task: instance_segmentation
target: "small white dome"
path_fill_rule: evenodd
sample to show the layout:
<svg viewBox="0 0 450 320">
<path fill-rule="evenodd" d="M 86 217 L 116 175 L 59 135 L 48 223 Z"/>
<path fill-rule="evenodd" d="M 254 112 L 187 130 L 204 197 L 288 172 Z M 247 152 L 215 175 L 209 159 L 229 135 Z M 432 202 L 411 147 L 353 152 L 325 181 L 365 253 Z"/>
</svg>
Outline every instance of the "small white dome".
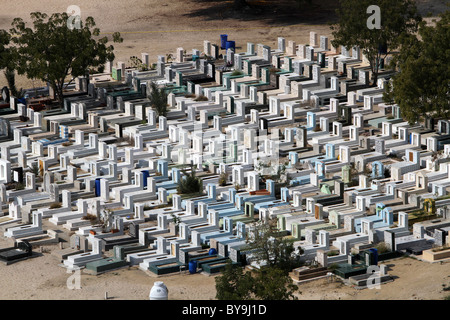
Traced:
<svg viewBox="0 0 450 320">
<path fill-rule="evenodd" d="M 160 281 L 156 281 L 158 282 L 155 282 L 153 287 L 151 288 L 149 297 L 151 301 L 152 300 L 168 300 L 168 290 L 164 283 Z"/>
</svg>

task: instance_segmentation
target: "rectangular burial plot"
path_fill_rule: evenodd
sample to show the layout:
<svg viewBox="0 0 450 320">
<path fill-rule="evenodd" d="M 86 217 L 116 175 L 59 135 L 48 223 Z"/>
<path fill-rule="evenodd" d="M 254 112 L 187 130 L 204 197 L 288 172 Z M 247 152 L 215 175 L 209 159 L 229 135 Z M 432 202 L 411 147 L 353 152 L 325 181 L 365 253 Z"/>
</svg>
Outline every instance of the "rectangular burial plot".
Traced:
<svg viewBox="0 0 450 320">
<path fill-rule="evenodd" d="M 86 269 L 87 273 L 91 273 L 95 275 L 109 271 L 121 268 L 127 266 L 128 264 L 125 260 L 121 260 L 113 258 L 106 258 L 108 259 L 104 259 L 90 262 L 86 264 Z"/>
<path fill-rule="evenodd" d="M 173 263 L 169 263 L 165 264 L 166 263 L 155 265 L 150 265 L 148 270 L 158 275 L 168 274 L 171 273 L 180 272 L 180 267 L 185 265 L 181 263 L 177 262 L 171 262 Z"/>
<path fill-rule="evenodd" d="M 24 241 L 22 241 L 18 243 L 16 242 L 14 247 L 2 249 L 0 251 L 0 261 L 6 264 L 6 265 L 22 260 L 26 259 L 32 256 L 32 248 L 30 244 Z"/>
<path fill-rule="evenodd" d="M 350 265 L 345 263 L 343 264 L 339 264 L 338 268 L 334 271 L 335 274 L 345 279 L 347 279 L 350 277 L 365 274 L 367 270 L 367 266 L 363 265 Z"/>
<path fill-rule="evenodd" d="M 203 265 L 209 263 L 214 263 L 227 261 L 230 258 L 220 257 L 216 255 L 212 255 L 212 256 L 205 257 L 203 258 L 195 259 L 196 262 L 197 260 L 197 267 L 199 268 L 203 268 Z"/>
<path fill-rule="evenodd" d="M 202 267 L 203 271 L 204 271 L 209 274 L 213 274 L 223 271 L 226 266 L 230 260 L 229 259 L 222 261 L 218 262 L 208 263 L 203 264 Z M 236 262 L 232 262 L 233 265 L 240 265 L 240 263 Z"/>
</svg>

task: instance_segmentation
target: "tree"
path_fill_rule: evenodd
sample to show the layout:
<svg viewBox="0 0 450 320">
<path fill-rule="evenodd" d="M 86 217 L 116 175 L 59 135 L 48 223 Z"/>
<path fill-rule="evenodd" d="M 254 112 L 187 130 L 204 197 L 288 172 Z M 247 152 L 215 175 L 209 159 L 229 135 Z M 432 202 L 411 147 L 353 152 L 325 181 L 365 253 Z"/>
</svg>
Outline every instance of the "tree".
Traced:
<svg viewBox="0 0 450 320">
<path fill-rule="evenodd" d="M 7 81 L 9 89 L 10 89 L 11 95 L 17 98 L 22 98 L 25 94 L 25 90 L 22 89 L 22 87 L 19 91 L 16 86 L 15 77 L 15 70 L 8 67 L 6 67 L 4 71 L 4 75 Z"/>
<path fill-rule="evenodd" d="M 177 189 L 177 193 L 181 194 L 198 193 L 202 191 L 203 191 L 203 183 L 202 179 L 196 176 L 196 173 L 192 165 L 191 168 L 189 172 L 188 171 L 184 171 L 185 175 L 183 179 L 182 177 L 178 183 Z"/>
<path fill-rule="evenodd" d="M 8 32 L 4 30 L 0 30 L 0 69 L 6 68 L 9 64 L 10 56 L 10 50 L 8 47 L 11 38 Z"/>
<path fill-rule="evenodd" d="M 401 114 L 411 125 L 425 116 L 434 116 L 446 119 L 450 118 L 450 10 L 447 10 L 434 25 L 427 25 L 425 21 L 420 24 L 418 36 L 413 35 L 404 38 L 400 51 L 391 61 L 391 67 L 398 71 L 393 77 L 391 86 L 386 89 L 383 98 L 385 102 L 393 101 L 400 106 Z"/>
<path fill-rule="evenodd" d="M 265 222 L 261 220 L 254 224 L 252 232 L 248 234 L 247 242 L 249 250 L 252 251 L 253 259 L 255 261 L 261 265 L 282 270 L 287 273 L 296 267 L 300 265 L 299 259 L 300 257 L 298 253 L 296 253 L 292 242 L 287 240 L 277 227 L 277 219 L 275 218 Z"/>
<path fill-rule="evenodd" d="M 156 112 L 158 117 L 167 115 L 168 109 L 167 99 L 168 95 L 166 91 L 165 91 L 163 87 L 159 88 L 155 82 L 151 82 L 150 87 L 150 93 L 148 97 L 150 101 L 151 106 Z"/>
<path fill-rule="evenodd" d="M 25 92 L 22 90 L 17 90 L 15 83 L 15 73 L 13 65 L 13 58 L 11 49 L 9 45 L 11 41 L 11 37 L 9 33 L 4 30 L 0 30 L 0 69 L 4 69 L 4 75 L 7 81 L 11 94 L 16 97 L 21 98 Z"/>
<path fill-rule="evenodd" d="M 149 68 L 148 67 L 145 63 L 143 63 L 142 59 L 141 59 L 136 56 L 131 56 L 129 62 L 131 67 L 134 68 L 138 69 L 140 71 L 148 71 Z"/>
<path fill-rule="evenodd" d="M 11 41 L 15 46 L 11 47 L 14 63 L 14 68 L 20 74 L 32 79 L 39 79 L 49 84 L 54 91 L 59 104 L 63 107 L 64 90 L 75 78 L 86 75 L 89 68 L 104 67 L 105 62 L 114 60 L 113 45 L 107 45 L 109 37 L 94 39 L 100 35 L 100 30 L 95 27 L 95 20 L 91 17 L 86 18 L 84 23 L 80 21 L 80 28 L 68 28 L 68 21 L 69 17 L 67 13 L 55 13 L 50 16 L 40 12 L 32 12 L 31 16 L 33 27 L 28 27 L 22 18 L 15 18 L 10 29 Z M 113 42 L 123 42 L 120 33 L 113 33 Z M 69 75 L 72 79 L 65 83 Z"/>
<path fill-rule="evenodd" d="M 403 35 L 408 34 L 412 34 L 416 32 L 421 18 L 413 0 L 400 0 L 396 1 L 386 0 L 341 0 L 340 6 L 336 11 L 339 21 L 335 24 L 331 25 L 333 39 L 331 42 L 334 47 L 343 46 L 349 49 L 358 46 L 369 62 L 372 74 L 373 83 L 376 84 L 378 77 L 380 62 L 381 58 L 385 59 L 390 54 L 399 47 Z M 366 10 L 373 5 L 380 7 L 380 28 L 369 28 L 368 23 L 371 17 Z"/>
<path fill-rule="evenodd" d="M 233 265 L 231 263 L 227 263 L 221 275 L 216 277 L 215 281 L 216 285 L 216 298 L 219 300 L 250 300 L 254 298 L 252 294 L 255 289 L 254 284 L 254 280 L 250 272 L 244 272 L 243 268 L 239 266 Z"/>
<path fill-rule="evenodd" d="M 291 277 L 283 270 L 276 268 L 264 268 L 257 273 L 254 288 L 254 292 L 255 296 L 262 300 L 297 300 L 297 297 L 294 296 L 294 292 L 298 290 L 298 286 L 294 284 Z"/>
<path fill-rule="evenodd" d="M 290 276 L 282 270 L 275 268 L 266 268 L 254 271 L 244 271 L 242 267 L 228 263 L 221 275 L 217 276 L 215 280 L 216 284 L 216 298 L 219 300 L 289 300 L 298 299 L 293 295 L 299 288 L 293 282 Z"/>
<path fill-rule="evenodd" d="M 218 182 L 219 186 L 226 186 L 228 181 L 228 174 L 226 172 L 222 172 L 219 176 L 219 178 Z"/>
</svg>

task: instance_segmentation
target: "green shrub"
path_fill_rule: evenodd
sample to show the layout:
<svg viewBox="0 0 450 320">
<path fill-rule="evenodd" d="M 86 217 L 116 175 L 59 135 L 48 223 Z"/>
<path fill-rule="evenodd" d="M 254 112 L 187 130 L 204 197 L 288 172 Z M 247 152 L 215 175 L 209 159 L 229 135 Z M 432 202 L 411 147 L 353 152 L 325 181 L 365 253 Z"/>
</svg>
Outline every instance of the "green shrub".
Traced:
<svg viewBox="0 0 450 320">
<path fill-rule="evenodd" d="M 339 255 L 339 251 L 335 250 L 331 250 L 333 251 L 329 251 L 327 254 L 327 256 L 330 256 L 328 257 Z"/>
<path fill-rule="evenodd" d="M 180 179 L 180 180 L 177 187 L 177 192 L 180 194 L 197 193 L 202 191 L 203 189 L 203 183 L 202 179 L 197 177 L 195 171 L 192 166 L 189 174 L 185 172 L 185 174 L 186 174 L 184 178 Z"/>
<path fill-rule="evenodd" d="M 167 99 L 168 95 L 166 91 L 165 92 L 164 87 L 158 87 L 158 86 L 155 82 L 151 82 L 150 87 L 150 93 L 148 96 L 149 101 L 150 99 L 151 106 L 156 112 L 158 117 L 161 116 L 166 116 L 168 111 Z"/>
<path fill-rule="evenodd" d="M 25 189 L 25 185 L 22 183 L 16 183 L 15 186 L 15 190 L 21 190 Z"/>
<path fill-rule="evenodd" d="M 238 70 L 234 70 L 231 74 L 231 76 L 238 76 L 243 75 L 243 72 Z"/>
<path fill-rule="evenodd" d="M 227 184 L 228 174 L 224 172 L 225 173 L 221 173 L 219 177 L 219 181 L 218 182 L 219 186 L 225 186 Z"/>
</svg>

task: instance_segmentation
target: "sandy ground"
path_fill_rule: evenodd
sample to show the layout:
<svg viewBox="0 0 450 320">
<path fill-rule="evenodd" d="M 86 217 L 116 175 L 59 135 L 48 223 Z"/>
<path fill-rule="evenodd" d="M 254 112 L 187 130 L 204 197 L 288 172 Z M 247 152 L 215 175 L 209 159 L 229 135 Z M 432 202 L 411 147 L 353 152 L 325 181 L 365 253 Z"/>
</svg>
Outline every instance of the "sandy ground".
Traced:
<svg viewBox="0 0 450 320">
<path fill-rule="evenodd" d="M 150 54 L 150 61 L 154 62 L 159 54 L 175 53 L 176 48 L 182 47 L 186 50 L 203 49 L 203 39 L 218 43 L 220 34 L 227 33 L 230 39 L 236 41 L 237 49 L 245 48 L 247 42 L 262 43 L 275 47 L 278 35 L 300 43 L 308 43 L 310 30 L 322 35 L 330 36 L 329 26 L 324 23 L 330 19 L 333 8 L 332 1 L 322 1 L 322 6 L 313 15 L 304 7 L 292 13 L 275 6 L 255 13 L 247 20 L 229 10 L 227 2 L 206 0 L 175 0 L 171 1 L 149 0 L 106 1 L 78 0 L 74 2 L 59 0 L 46 1 L 28 0 L 1 0 L 0 29 L 8 29 L 14 17 L 28 18 L 30 12 L 39 11 L 50 13 L 66 11 L 68 4 L 75 4 L 80 8 L 82 18 L 93 15 L 100 30 L 107 35 L 116 31 L 122 32 L 124 43 L 115 45 L 116 61 L 128 61 L 131 56 L 146 52 Z M 158 278 L 150 276 L 137 268 L 119 270 L 96 276 L 81 273 L 81 289 L 67 289 L 67 280 L 71 276 L 50 253 L 44 252 L 38 257 L 6 266 L 0 263 L 0 299 L 103 299 L 106 291 L 113 299 L 147 299 L 154 282 L 161 280 L 168 286 L 170 299 L 183 300 L 208 300 L 216 297 L 214 276 L 196 275 L 176 275 Z M 441 299 L 447 294 L 441 290 L 443 285 L 450 286 L 450 265 L 430 264 L 410 259 L 399 259 L 390 264 L 391 274 L 398 277 L 394 282 L 383 285 L 380 290 L 359 290 L 337 283 L 328 284 L 323 280 L 300 284 L 301 299 Z M 420 11 L 437 13 L 443 10 L 445 1 L 418 0 Z M 19 77 L 16 86 L 30 88 L 41 84 Z M 0 74 L 0 88 L 7 84 L 4 77 Z M 267 1 L 255 1 L 255 8 L 263 4 Z M 6 242 L 0 238 L 0 248 L 6 247 Z"/>
<path fill-rule="evenodd" d="M 277 47 L 277 37 L 282 36 L 297 43 L 309 43 L 309 31 L 316 31 L 319 35 L 332 36 L 327 23 L 333 21 L 337 0 L 329 0 L 313 1 L 317 8 L 312 11 L 307 7 L 295 8 L 282 6 L 285 1 L 247 0 L 253 7 L 243 15 L 230 10 L 231 1 L 215 0 L 129 0 L 125 1 L 111 0 L 80 0 L 68 2 L 64 0 L 41 1 L 33 0 L 1 0 L 0 29 L 9 29 L 14 18 L 19 16 L 28 22 L 30 12 L 39 11 L 49 13 L 67 11 L 68 5 L 75 5 L 79 7 L 82 19 L 92 15 L 104 36 L 120 31 L 125 41 L 120 44 L 114 44 L 116 61 L 128 62 L 131 56 L 141 57 L 141 52 L 149 53 L 151 63 L 156 62 L 158 55 L 175 54 L 176 48 L 181 47 L 188 51 L 195 49 L 203 50 L 203 40 L 208 40 L 214 43 L 220 43 L 220 34 L 228 34 L 228 39 L 236 41 L 237 50 L 245 50 L 247 42 L 262 43 L 273 47 Z M 445 10 L 445 0 L 417 0 L 418 7 L 423 14 L 430 12 L 434 15 Z M 42 85 L 39 81 L 33 81 L 21 77 L 17 78 L 17 87 L 30 88 Z M 7 84 L 4 76 L 0 74 L 0 88 Z"/>
<path fill-rule="evenodd" d="M 81 272 L 79 280 L 80 289 L 68 289 L 75 286 L 74 273 L 68 273 L 66 269 L 60 266 L 60 262 L 49 252 L 59 248 L 55 245 L 44 247 L 44 252 L 40 254 L 39 249 L 35 250 L 35 257 L 8 265 L 0 264 L 0 300 L 8 299 L 15 300 L 99 300 L 104 299 L 106 291 L 110 299 L 121 300 L 148 300 L 149 292 L 155 281 L 163 281 L 169 290 L 169 300 L 214 300 L 216 295 L 215 284 L 215 276 L 210 276 L 203 274 L 175 274 L 157 277 L 140 270 L 136 267 L 120 269 L 96 276 Z M 450 263 L 429 263 L 410 258 L 400 258 L 387 262 L 389 273 L 396 280 L 392 282 L 381 285 L 380 289 L 371 289 L 358 290 L 339 281 L 329 282 L 323 279 L 298 284 L 299 290 L 297 295 L 300 300 L 409 300 L 413 299 L 434 300 L 440 300 L 450 294 L 442 289 L 450 286 Z M 5 239 L 0 239 L 0 248 L 7 247 Z"/>
<path fill-rule="evenodd" d="M 247 42 L 260 43 L 276 46 L 278 36 L 283 36 L 298 43 L 309 43 L 309 31 L 315 31 L 322 35 L 329 35 L 330 31 L 327 25 L 311 23 L 305 25 L 303 21 L 292 18 L 283 19 L 284 15 L 277 15 L 276 10 L 253 15 L 250 20 L 241 19 L 230 10 L 226 1 L 185 0 L 164 1 L 158 0 L 97 1 L 87 0 L 78 0 L 69 3 L 77 5 L 80 9 L 82 20 L 89 16 L 94 17 L 97 26 L 104 35 L 110 36 L 114 32 L 120 32 L 125 41 L 120 44 L 114 44 L 115 49 L 116 61 L 128 62 L 131 56 L 141 57 L 141 53 L 149 53 L 151 63 L 157 62 L 157 55 L 175 54 L 178 47 L 182 47 L 189 52 L 193 49 L 203 50 L 203 41 L 208 40 L 219 45 L 221 34 L 228 34 L 228 39 L 235 40 L 237 49 L 246 48 Z M 28 0 L 3 0 L 0 12 L 0 29 L 9 29 L 12 21 L 16 17 L 22 17 L 25 21 L 29 21 L 29 13 L 39 11 L 48 13 L 53 12 L 65 12 L 69 2 L 61 0 L 44 1 Z M 40 85 L 38 81 L 32 82 L 26 79 L 17 79 L 17 86 L 30 88 Z M 320 16 L 320 23 L 326 22 L 328 9 L 324 7 L 325 13 Z M 4 76 L 0 74 L 0 86 L 7 85 Z M 203 10 L 206 5 L 211 10 Z M 302 13 L 300 9 L 297 16 Z M 309 23 L 313 19 L 308 18 Z"/>
</svg>

